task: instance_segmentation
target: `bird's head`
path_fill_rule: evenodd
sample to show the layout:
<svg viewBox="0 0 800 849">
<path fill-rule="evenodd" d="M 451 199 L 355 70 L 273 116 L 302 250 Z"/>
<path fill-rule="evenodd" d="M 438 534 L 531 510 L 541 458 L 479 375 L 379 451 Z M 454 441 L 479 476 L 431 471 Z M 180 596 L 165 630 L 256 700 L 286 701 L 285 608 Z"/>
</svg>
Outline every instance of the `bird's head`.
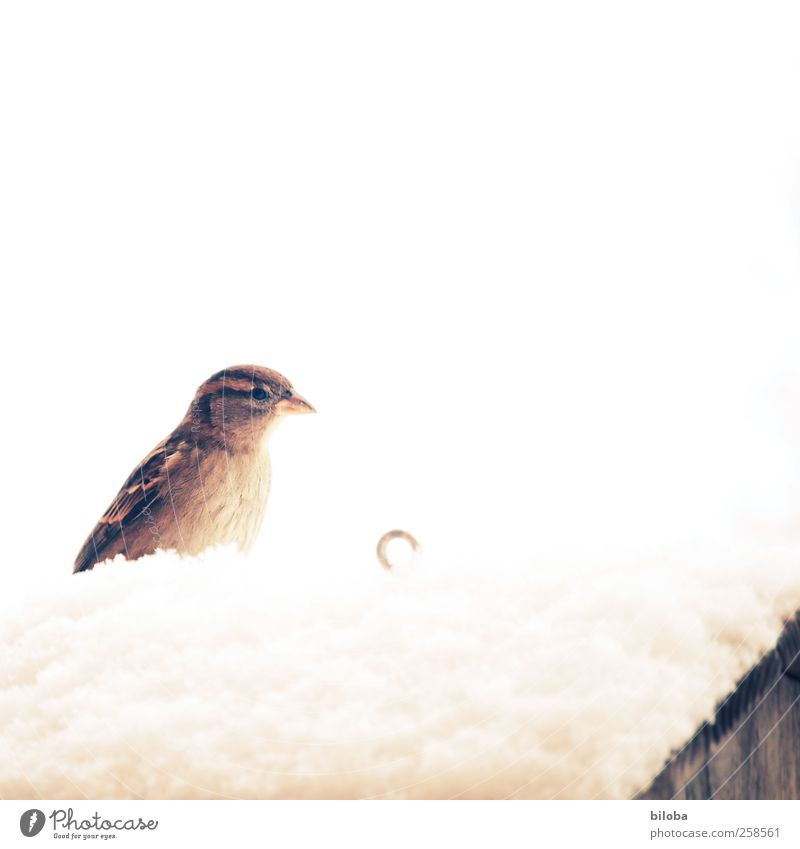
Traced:
<svg viewBox="0 0 800 849">
<path fill-rule="evenodd" d="M 258 450 L 267 433 L 286 415 L 315 412 L 313 406 L 294 390 L 290 382 L 278 372 L 265 367 L 250 365 L 228 367 L 214 374 L 199 387 L 182 423 L 198 441 L 210 440 L 232 451 Z"/>
</svg>

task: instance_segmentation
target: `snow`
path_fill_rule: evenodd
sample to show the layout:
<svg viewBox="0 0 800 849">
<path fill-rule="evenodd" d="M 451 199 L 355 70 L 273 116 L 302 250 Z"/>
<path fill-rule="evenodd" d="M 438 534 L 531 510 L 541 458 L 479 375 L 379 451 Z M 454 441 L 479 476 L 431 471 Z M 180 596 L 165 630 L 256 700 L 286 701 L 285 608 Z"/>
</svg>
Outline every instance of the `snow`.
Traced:
<svg viewBox="0 0 800 849">
<path fill-rule="evenodd" d="M 663 551 L 639 562 L 518 563 L 450 564 L 424 558 L 388 574 L 373 562 L 311 575 L 300 563 L 266 566 L 223 549 L 190 561 L 163 552 L 135 563 L 118 561 L 17 594 L 0 609 L 0 796 L 7 798 L 354 798 L 627 798 L 649 781 L 671 749 L 680 745 L 780 632 L 782 620 L 800 606 L 798 550 L 764 545 L 693 552 Z"/>
</svg>

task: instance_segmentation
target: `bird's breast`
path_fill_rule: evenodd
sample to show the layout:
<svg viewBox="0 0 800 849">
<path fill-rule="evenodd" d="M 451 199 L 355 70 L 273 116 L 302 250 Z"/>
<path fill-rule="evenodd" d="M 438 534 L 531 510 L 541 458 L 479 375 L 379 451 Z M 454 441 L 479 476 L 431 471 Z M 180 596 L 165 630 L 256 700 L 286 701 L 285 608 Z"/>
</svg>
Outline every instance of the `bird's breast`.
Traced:
<svg viewBox="0 0 800 849">
<path fill-rule="evenodd" d="M 233 454 L 222 452 L 198 462 L 198 485 L 188 519 L 189 529 L 187 543 L 188 553 L 194 554 L 209 546 L 234 543 L 243 551 L 251 547 L 262 523 L 270 487 L 271 469 L 268 452 L 262 451 L 257 453 Z"/>
</svg>

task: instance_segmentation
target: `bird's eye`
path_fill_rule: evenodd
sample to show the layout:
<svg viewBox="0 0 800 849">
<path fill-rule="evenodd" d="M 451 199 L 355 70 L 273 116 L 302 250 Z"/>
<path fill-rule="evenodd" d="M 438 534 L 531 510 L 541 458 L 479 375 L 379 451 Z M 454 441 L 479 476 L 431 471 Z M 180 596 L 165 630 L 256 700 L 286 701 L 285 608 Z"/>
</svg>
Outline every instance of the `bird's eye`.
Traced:
<svg viewBox="0 0 800 849">
<path fill-rule="evenodd" d="M 265 400 L 268 396 L 268 392 L 260 387 L 255 387 L 252 391 L 252 397 L 257 400 Z"/>
</svg>

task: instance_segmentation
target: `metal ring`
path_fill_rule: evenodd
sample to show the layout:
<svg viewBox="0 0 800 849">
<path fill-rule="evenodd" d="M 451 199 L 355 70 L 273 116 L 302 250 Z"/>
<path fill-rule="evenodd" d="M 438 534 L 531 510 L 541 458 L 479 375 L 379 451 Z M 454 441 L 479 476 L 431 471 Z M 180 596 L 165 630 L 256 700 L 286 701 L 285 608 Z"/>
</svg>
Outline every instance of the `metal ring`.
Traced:
<svg viewBox="0 0 800 849">
<path fill-rule="evenodd" d="M 380 563 L 387 571 L 392 569 L 393 565 L 388 557 L 387 550 L 388 543 L 395 539 L 402 539 L 409 543 L 414 554 L 420 551 L 420 547 L 416 539 L 409 533 L 403 530 L 395 529 L 384 534 L 380 539 L 377 545 L 377 556 Z"/>
</svg>

